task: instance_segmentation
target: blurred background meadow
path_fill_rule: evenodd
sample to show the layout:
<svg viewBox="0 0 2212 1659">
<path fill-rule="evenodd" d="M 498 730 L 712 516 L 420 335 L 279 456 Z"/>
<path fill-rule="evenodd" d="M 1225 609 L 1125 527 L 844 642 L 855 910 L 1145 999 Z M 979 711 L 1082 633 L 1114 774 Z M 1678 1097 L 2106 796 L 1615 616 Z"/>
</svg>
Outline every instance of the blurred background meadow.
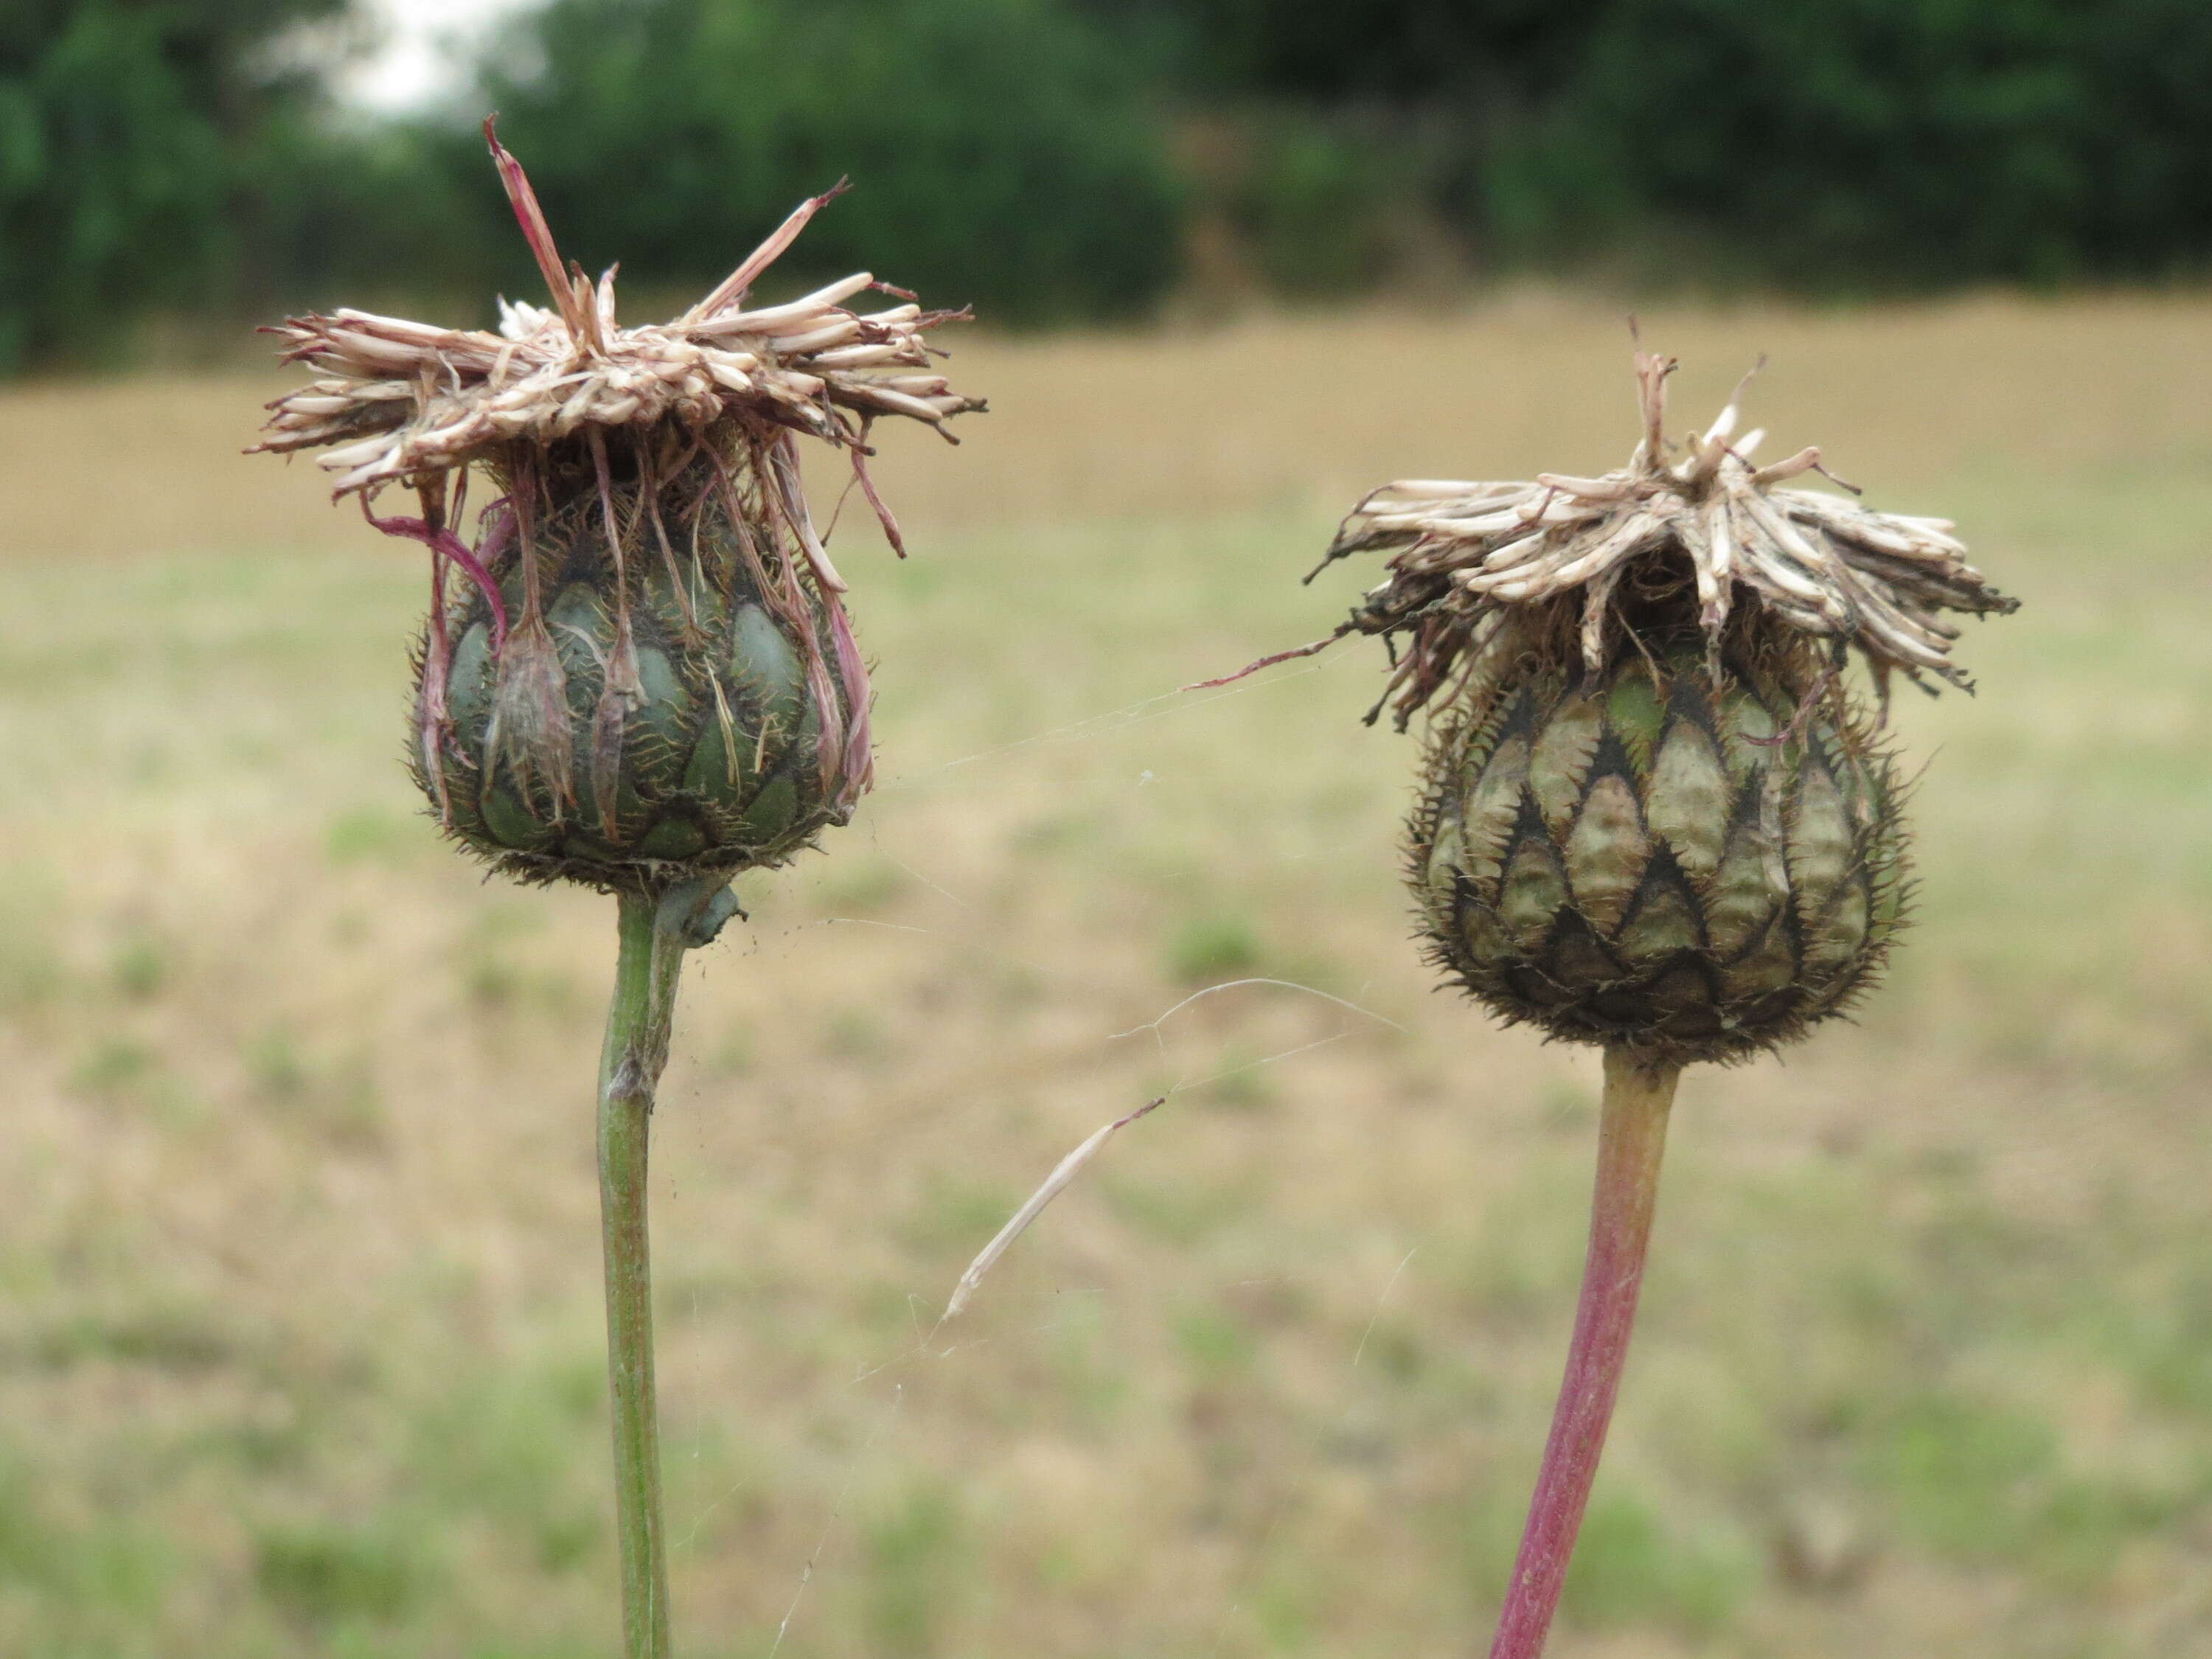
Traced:
<svg viewBox="0 0 2212 1659">
<path fill-rule="evenodd" d="M 16 1 L 0 27 L 0 1654 L 33 1659 L 578 1659 L 612 1650 L 614 1590 L 589 1085 L 614 944 L 609 900 L 491 885 L 435 838 L 399 763 L 422 562 L 330 506 L 317 471 L 239 454 L 287 378 L 258 363 L 247 324 L 339 301 L 473 323 L 534 282 L 472 125 L 495 107 L 571 253 L 623 266 L 633 313 L 713 281 L 800 197 L 852 175 L 781 282 L 868 268 L 985 319 L 952 338 L 954 384 L 991 398 L 957 447 L 887 433 L 878 472 L 915 554 L 896 562 L 862 513 L 837 550 L 877 671 L 880 787 L 821 853 L 740 884 L 753 915 L 690 967 L 654 1153 L 662 1388 L 679 1639 L 699 1659 L 1249 1659 L 1480 1651 L 1508 1571 L 1571 1323 L 1595 1126 L 1596 1064 L 1435 994 L 1409 940 L 1394 848 L 1419 740 L 1362 726 L 1381 654 L 1361 643 L 1212 692 L 1176 689 L 1327 631 L 1369 573 L 1303 575 L 1355 496 L 1386 477 L 1602 471 L 1634 441 L 1626 312 L 1674 354 L 1681 421 L 1708 417 L 1760 353 L 1749 414 L 1899 511 L 1950 515 L 2022 612 L 1965 641 L 1982 691 L 1894 709 L 1918 784 L 1919 925 L 1863 1013 L 1780 1060 L 1690 1074 L 1677 1110 L 1642 1328 L 1553 1652 L 1565 1659 L 2156 1659 L 2212 1651 L 2212 656 L 2204 645 L 2212 451 L 2212 14 L 2169 0 L 1788 8 L 1717 0 L 1327 6 L 1240 0 L 582 0 L 447 9 L 444 54 L 418 15 L 319 0 Z M 1099 1124 L 1163 1092 L 946 1323 L 960 1269 L 1059 1158 Z"/>
</svg>

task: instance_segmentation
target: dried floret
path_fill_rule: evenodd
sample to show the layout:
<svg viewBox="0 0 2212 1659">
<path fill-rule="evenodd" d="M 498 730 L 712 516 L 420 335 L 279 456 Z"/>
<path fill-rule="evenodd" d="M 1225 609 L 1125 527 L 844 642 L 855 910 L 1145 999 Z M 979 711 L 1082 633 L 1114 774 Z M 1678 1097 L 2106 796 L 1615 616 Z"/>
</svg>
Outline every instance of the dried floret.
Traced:
<svg viewBox="0 0 2212 1659">
<path fill-rule="evenodd" d="M 1972 688 L 1950 654 L 1960 631 L 1945 613 L 2004 614 L 2017 605 L 1987 586 L 1947 520 L 1872 512 L 1850 495 L 1778 485 L 1825 469 L 1812 447 L 1762 468 L 1753 460 L 1764 433 L 1734 439 L 1742 387 L 1709 428 L 1674 447 L 1663 436 L 1665 385 L 1676 360 L 1639 351 L 1635 360 L 1644 433 L 1626 467 L 1593 479 L 1547 472 L 1520 483 L 1398 480 L 1370 492 L 1345 520 L 1321 566 L 1362 551 L 1395 549 L 1388 574 L 1331 637 L 1285 655 L 1310 653 L 1350 633 L 1381 635 L 1403 647 L 1386 696 L 1402 726 L 1416 711 L 1473 681 L 1500 648 L 1521 649 L 1533 635 L 1571 636 L 1593 675 L 1607 659 L 1608 638 L 1635 610 L 1670 614 L 1669 592 L 1691 593 L 1715 672 L 1731 615 L 1745 599 L 1787 629 L 1862 654 L 1885 690 L 1890 670 Z"/>
</svg>

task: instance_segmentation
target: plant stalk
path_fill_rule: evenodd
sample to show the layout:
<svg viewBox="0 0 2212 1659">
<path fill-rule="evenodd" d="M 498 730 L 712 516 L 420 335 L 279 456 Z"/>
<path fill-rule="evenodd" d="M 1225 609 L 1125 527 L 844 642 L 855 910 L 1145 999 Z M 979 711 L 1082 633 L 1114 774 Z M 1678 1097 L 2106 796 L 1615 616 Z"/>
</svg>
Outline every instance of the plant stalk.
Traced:
<svg viewBox="0 0 2212 1659">
<path fill-rule="evenodd" d="M 1585 1511 L 1620 1382 L 1641 1285 L 1656 1195 L 1668 1119 L 1680 1067 L 1640 1063 L 1624 1048 L 1608 1047 L 1604 1055 L 1604 1088 L 1589 1241 L 1574 1331 L 1562 1385 L 1511 1581 L 1490 1659 L 1537 1659 L 1544 1647 Z"/>
<path fill-rule="evenodd" d="M 668 1056 L 674 1002 L 687 939 L 673 893 L 666 897 L 625 892 L 619 896 L 619 955 L 601 1062 L 598 1141 L 625 1659 L 668 1659 L 672 1653 L 655 1390 L 649 1245 L 647 1212 L 649 1125 L 656 1086 Z"/>
</svg>

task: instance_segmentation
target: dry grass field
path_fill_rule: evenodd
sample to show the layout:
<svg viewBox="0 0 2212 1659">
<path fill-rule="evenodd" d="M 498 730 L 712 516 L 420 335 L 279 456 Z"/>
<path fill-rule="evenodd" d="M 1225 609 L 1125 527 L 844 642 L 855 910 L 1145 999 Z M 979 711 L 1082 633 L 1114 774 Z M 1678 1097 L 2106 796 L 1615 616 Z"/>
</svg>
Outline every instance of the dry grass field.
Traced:
<svg viewBox="0 0 2212 1659">
<path fill-rule="evenodd" d="M 1360 726 L 1381 653 L 1362 645 L 1205 694 L 1174 688 L 1325 630 L 1363 584 L 1358 569 L 1298 586 L 1338 512 L 1385 477 L 1601 471 L 1634 441 L 1626 331 L 1605 308 L 1532 295 L 1455 316 L 1315 315 L 1183 335 L 957 342 L 959 381 L 993 398 L 957 450 L 901 432 L 879 471 L 915 550 L 901 566 L 849 509 L 840 556 L 878 673 L 881 788 L 820 855 L 743 884 L 753 918 L 693 961 L 655 1133 L 662 1370 L 680 1643 L 696 1659 L 1412 1659 L 1481 1650 L 1534 1470 L 1569 1328 L 1594 1137 L 1595 1064 L 1434 994 L 1407 939 L 1394 849 L 1415 741 Z M 21 1659 L 573 1659 L 614 1645 L 590 1094 L 614 939 L 610 901 L 492 886 L 434 837 L 400 767 L 406 649 L 426 583 L 421 555 L 329 508 L 313 469 L 237 457 L 276 379 L 249 374 L 0 392 L 0 1653 Z M 1864 1016 L 1778 1060 L 1685 1080 L 1638 1349 L 1559 1635 L 1558 1659 L 2141 1659 L 2212 1652 L 2212 300 L 2113 300 L 1824 313 L 1756 308 L 1645 315 L 1645 337 L 1683 356 L 1677 410 L 1704 417 L 1764 350 L 1752 411 L 1782 451 L 1813 441 L 1881 507 L 1953 515 L 2022 612 L 1965 642 L 1983 692 L 1896 709 L 1922 781 L 1919 927 Z M 1172 1089 L 1022 1241 L 959 1321 L 937 1320 L 960 1267 L 1057 1158 L 1105 1118 Z"/>
</svg>

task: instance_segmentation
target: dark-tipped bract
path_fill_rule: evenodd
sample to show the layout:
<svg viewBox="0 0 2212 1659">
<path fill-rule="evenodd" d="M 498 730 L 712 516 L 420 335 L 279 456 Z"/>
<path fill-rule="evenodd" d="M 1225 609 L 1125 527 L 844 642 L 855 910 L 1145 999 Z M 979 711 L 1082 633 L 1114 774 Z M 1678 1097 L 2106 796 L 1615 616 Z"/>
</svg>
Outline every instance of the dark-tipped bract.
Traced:
<svg viewBox="0 0 2212 1659">
<path fill-rule="evenodd" d="M 1898 787 L 1888 757 L 1863 718 L 1823 706 L 1798 721 L 1816 667 L 1802 650 L 1724 657 L 1716 682 L 1693 632 L 1649 656 L 1626 647 L 1595 682 L 1557 663 L 1485 686 L 1434 737 L 1424 792 L 1409 827 L 1409 878 L 1433 959 L 1491 1011 L 1561 1038 L 1619 1045 L 1650 1062 L 1735 1059 L 1797 1037 L 1812 1023 L 1840 1011 L 1874 979 L 1899 925 L 1907 877 Z"/>
</svg>

